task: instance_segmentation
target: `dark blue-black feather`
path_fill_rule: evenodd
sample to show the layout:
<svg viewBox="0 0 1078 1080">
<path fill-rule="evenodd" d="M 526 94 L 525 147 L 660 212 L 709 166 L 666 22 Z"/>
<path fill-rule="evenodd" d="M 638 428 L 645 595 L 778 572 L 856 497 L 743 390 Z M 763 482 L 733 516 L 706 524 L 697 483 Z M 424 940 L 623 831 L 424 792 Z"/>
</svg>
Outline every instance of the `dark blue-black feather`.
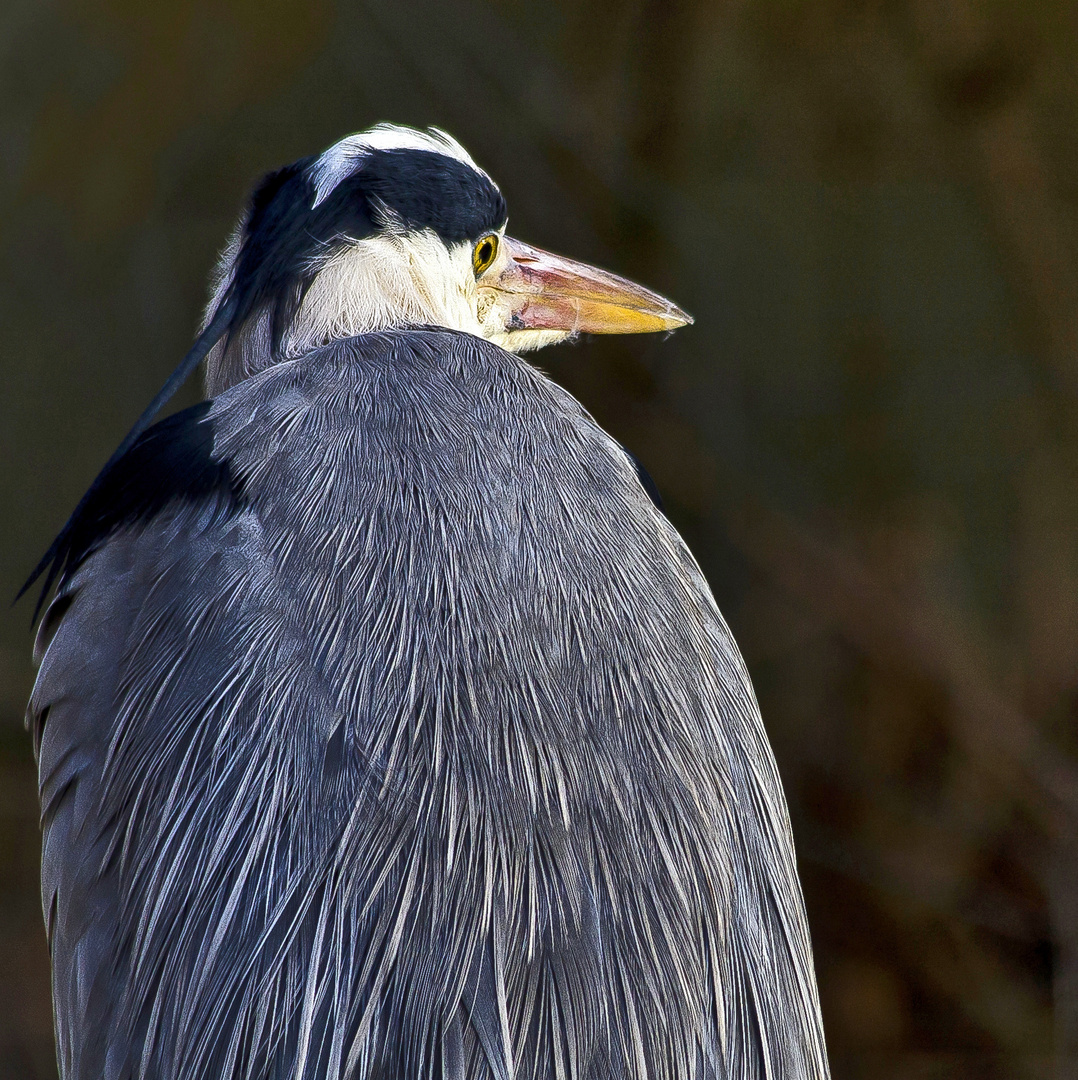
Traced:
<svg viewBox="0 0 1078 1080">
<path fill-rule="evenodd" d="M 236 508 L 244 504 L 242 484 L 232 473 L 228 463 L 213 456 L 214 434 L 212 421 L 208 417 L 211 402 L 203 402 L 166 418 L 141 434 L 127 451 L 98 477 L 22 591 L 47 569 L 49 573 L 35 612 L 35 617 L 52 582 L 72 575 L 84 560 L 118 529 L 150 521 L 174 500 L 197 502 L 220 497 L 223 507 Z"/>
<path fill-rule="evenodd" d="M 426 150 L 395 149 L 373 152 L 363 160 L 362 166 L 338 184 L 324 205 L 328 207 L 336 204 L 345 215 L 349 206 L 362 199 L 370 206 L 375 199 L 385 206 L 411 230 L 431 229 L 449 244 L 478 239 L 505 224 L 507 217 L 506 203 L 499 189 L 486 175 L 458 159 Z"/>
<path fill-rule="evenodd" d="M 44 574 L 45 580 L 31 620 L 37 620 L 45 599 L 57 577 L 68 562 L 65 553 L 71 548 L 71 534 L 104 487 L 113 470 L 147 430 L 153 419 L 198 366 L 229 327 L 235 311 L 235 299 L 229 296 L 220 306 L 204 330 L 126 435 L 80 500 L 71 516 L 17 594 L 16 601 Z"/>
</svg>

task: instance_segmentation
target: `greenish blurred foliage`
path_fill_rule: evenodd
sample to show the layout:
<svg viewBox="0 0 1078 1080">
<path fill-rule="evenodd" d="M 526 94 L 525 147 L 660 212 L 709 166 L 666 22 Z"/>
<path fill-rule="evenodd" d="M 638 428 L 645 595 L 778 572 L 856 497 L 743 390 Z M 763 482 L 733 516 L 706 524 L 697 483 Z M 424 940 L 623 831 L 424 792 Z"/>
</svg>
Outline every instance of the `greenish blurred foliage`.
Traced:
<svg viewBox="0 0 1078 1080">
<path fill-rule="evenodd" d="M 646 462 L 698 557 L 747 656 L 790 799 L 836 1078 L 1078 1077 L 1078 8 L 1068 0 L 265 0 L 4 0 L 0 19 L 0 596 L 12 596 L 93 475 L 192 339 L 213 258 L 257 175 L 379 120 L 442 125 L 461 139 L 507 192 L 515 235 L 636 277 L 691 310 L 698 322 L 670 340 L 600 340 L 546 351 L 537 360 Z M 32 756 L 21 713 L 32 681 L 28 603 L 0 620 L 0 1077 L 53 1075 L 47 958 L 37 899 L 37 813 Z"/>
</svg>

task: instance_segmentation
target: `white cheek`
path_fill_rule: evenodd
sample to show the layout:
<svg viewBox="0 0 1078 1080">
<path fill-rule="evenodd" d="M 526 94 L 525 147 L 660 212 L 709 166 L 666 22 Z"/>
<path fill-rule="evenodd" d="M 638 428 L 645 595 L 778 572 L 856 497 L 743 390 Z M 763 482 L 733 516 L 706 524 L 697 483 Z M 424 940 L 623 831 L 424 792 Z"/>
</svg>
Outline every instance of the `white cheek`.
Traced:
<svg viewBox="0 0 1078 1080">
<path fill-rule="evenodd" d="M 431 232 L 403 236 L 381 235 L 365 239 L 340 254 L 318 274 L 305 299 L 289 339 L 288 350 L 292 355 L 334 339 L 396 326 L 437 325 L 485 336 L 479 322 L 469 246 L 459 245 L 449 248 Z"/>
</svg>

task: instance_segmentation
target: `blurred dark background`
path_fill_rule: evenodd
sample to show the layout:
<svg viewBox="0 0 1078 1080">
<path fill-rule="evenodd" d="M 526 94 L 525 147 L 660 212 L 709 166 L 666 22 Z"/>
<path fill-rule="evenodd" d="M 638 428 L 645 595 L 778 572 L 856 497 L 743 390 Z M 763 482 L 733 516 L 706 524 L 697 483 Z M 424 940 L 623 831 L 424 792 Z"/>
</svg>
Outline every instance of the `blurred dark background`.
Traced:
<svg viewBox="0 0 1078 1080">
<path fill-rule="evenodd" d="M 0 4 L 0 600 L 11 597 L 104 460 L 192 340 L 208 271 L 254 178 L 378 120 L 442 125 L 461 139 L 506 191 L 516 236 L 627 274 L 670 295 L 698 320 L 671 339 L 596 340 L 545 351 L 538 361 L 646 463 L 708 575 L 752 672 L 791 804 L 835 1078 L 1078 1077 L 1078 6 L 1070 0 L 319 0 L 3 0 Z M 0 617 L 0 1078 L 54 1075 L 46 948 L 38 904 L 35 769 L 21 717 L 32 679 L 28 602 Z"/>
</svg>

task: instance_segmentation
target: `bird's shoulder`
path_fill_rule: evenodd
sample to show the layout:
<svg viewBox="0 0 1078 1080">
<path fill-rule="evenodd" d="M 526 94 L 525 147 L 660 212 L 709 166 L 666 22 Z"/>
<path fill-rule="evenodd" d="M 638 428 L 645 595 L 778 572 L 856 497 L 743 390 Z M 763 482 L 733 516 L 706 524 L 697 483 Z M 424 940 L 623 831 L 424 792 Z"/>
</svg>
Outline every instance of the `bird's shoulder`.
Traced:
<svg viewBox="0 0 1078 1080">
<path fill-rule="evenodd" d="M 201 505 L 212 504 L 220 515 L 236 509 L 244 502 L 241 484 L 230 470 L 228 460 L 214 453 L 214 427 L 209 417 L 212 405 L 207 400 L 172 415 L 148 429 L 122 457 L 95 484 L 49 549 L 45 590 L 56 576 L 63 581 L 71 578 L 90 555 L 117 531 L 143 526 L 174 504 Z"/>
<path fill-rule="evenodd" d="M 198 511 L 203 530 L 256 503 L 286 505 L 315 486 L 338 489 L 341 499 L 324 502 L 316 525 L 324 527 L 334 507 L 349 515 L 348 498 L 377 496 L 386 486 L 369 480 L 458 485 L 480 499 L 490 494 L 489 486 L 537 478 L 588 490 L 592 506 L 597 492 L 620 496 L 623 510 L 643 516 L 662 505 L 656 487 L 639 460 L 600 428 L 575 398 L 519 358 L 493 344 L 463 332 L 430 328 L 370 333 L 336 342 L 266 369 L 213 398 L 172 415 L 149 428 L 101 478 L 50 548 L 48 580 L 70 578 L 89 556 L 117 532 L 143 529 L 169 511 Z M 304 520 L 293 514 L 289 524 L 301 529 Z"/>
</svg>

